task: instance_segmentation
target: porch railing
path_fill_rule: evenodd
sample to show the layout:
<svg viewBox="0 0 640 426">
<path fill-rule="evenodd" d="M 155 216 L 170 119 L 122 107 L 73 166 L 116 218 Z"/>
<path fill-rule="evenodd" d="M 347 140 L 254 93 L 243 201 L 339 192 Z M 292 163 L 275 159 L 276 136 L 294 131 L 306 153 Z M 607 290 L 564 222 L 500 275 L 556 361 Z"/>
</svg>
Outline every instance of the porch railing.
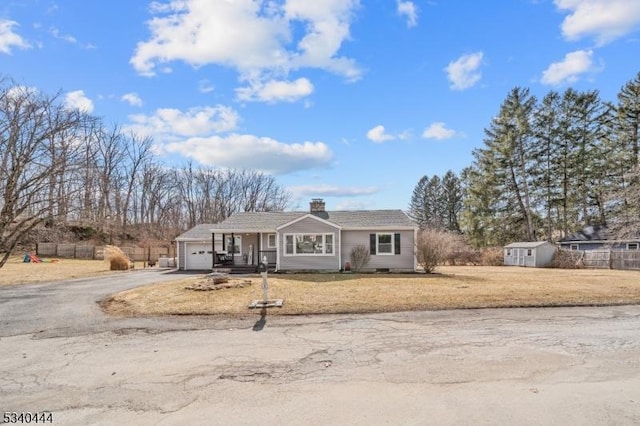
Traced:
<svg viewBox="0 0 640 426">
<path fill-rule="evenodd" d="M 267 258 L 267 263 L 270 265 L 275 265 L 277 259 L 276 250 L 259 250 L 258 253 L 257 263 L 260 263 L 265 255 Z"/>
</svg>

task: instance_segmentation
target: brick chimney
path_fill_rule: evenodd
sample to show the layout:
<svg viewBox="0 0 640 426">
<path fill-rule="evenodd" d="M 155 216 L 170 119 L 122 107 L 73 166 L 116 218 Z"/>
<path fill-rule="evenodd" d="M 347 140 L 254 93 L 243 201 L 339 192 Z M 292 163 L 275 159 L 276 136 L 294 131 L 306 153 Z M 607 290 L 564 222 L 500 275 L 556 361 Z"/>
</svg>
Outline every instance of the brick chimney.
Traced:
<svg viewBox="0 0 640 426">
<path fill-rule="evenodd" d="M 314 198 L 310 203 L 310 213 L 318 213 L 325 212 L 325 203 L 323 199 L 319 198 Z"/>
</svg>

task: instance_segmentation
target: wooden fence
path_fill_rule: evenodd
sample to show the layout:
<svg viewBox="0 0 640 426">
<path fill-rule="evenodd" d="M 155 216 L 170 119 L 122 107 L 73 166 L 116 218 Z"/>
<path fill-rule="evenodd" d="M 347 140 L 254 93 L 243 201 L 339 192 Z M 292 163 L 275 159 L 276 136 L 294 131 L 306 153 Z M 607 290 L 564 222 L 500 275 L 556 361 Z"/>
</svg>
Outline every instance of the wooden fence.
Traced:
<svg viewBox="0 0 640 426">
<path fill-rule="evenodd" d="M 584 252 L 584 263 L 587 268 L 609 269 L 632 270 L 640 270 L 640 250 L 611 250 L 605 249 L 603 250 L 592 250 Z"/>
<path fill-rule="evenodd" d="M 40 257 L 53 257 L 83 259 L 94 259 L 99 260 L 104 259 L 104 246 L 79 245 L 73 244 L 38 243 L 36 246 L 36 254 Z M 132 261 L 152 261 L 157 262 L 159 258 L 164 257 L 170 258 L 175 256 L 175 252 L 173 247 L 166 247 L 151 246 L 147 247 L 119 247 Z"/>
</svg>

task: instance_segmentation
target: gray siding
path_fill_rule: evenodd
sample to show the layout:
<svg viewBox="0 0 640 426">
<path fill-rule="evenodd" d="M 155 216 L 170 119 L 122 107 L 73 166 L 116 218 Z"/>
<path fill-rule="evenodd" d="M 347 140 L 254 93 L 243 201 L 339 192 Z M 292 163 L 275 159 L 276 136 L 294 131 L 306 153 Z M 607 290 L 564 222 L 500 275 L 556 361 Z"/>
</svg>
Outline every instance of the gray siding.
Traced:
<svg viewBox="0 0 640 426">
<path fill-rule="evenodd" d="M 186 263 L 185 252 L 185 242 L 183 241 L 178 241 L 177 244 L 177 251 L 178 257 L 177 261 L 178 265 L 178 269 L 184 270 L 185 268 Z"/>
<path fill-rule="evenodd" d="M 339 230 L 335 227 L 312 218 L 306 218 L 279 230 L 280 236 L 279 246 L 280 256 L 280 270 L 339 270 L 338 252 L 340 245 L 340 236 Z M 298 233 L 312 233 L 323 234 L 330 233 L 334 234 L 334 255 L 305 255 L 285 256 L 285 234 L 296 234 Z"/>
<path fill-rule="evenodd" d="M 386 233 L 400 234 L 400 255 L 372 255 L 369 263 L 364 270 L 388 269 L 402 271 L 415 271 L 414 258 L 414 230 L 404 230 L 402 231 L 383 231 Z M 374 233 L 379 233 L 379 231 L 342 231 L 342 246 L 341 263 L 344 268 L 345 262 L 350 262 L 350 254 L 352 249 L 358 245 L 364 245 L 368 250 L 370 246 L 370 234 Z"/>
<path fill-rule="evenodd" d="M 259 263 L 258 254 L 258 248 L 259 250 L 258 241 L 258 234 L 249 234 L 251 235 L 242 234 L 242 254 L 247 256 L 247 261 L 249 264 L 248 260 L 250 249 L 250 245 L 253 245 L 253 255 L 252 264 L 256 265 Z"/>
<path fill-rule="evenodd" d="M 542 267 L 548 266 L 552 261 L 556 250 L 555 246 L 549 243 L 544 244 L 536 247 L 525 246 L 521 247 L 509 247 L 504 249 L 504 265 L 507 266 Z M 530 249 L 531 255 L 526 255 Z M 506 254 L 510 251 L 510 255 Z"/>
</svg>

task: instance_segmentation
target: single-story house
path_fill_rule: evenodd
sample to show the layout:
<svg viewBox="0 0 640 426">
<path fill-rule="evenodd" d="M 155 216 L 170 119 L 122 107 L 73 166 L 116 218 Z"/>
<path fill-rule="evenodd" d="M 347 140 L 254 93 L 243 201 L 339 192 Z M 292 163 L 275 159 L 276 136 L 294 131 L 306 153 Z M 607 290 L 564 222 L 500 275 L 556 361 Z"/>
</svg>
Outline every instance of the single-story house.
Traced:
<svg viewBox="0 0 640 426">
<path fill-rule="evenodd" d="M 184 270 L 203 270 L 226 266 L 237 271 L 255 271 L 262 259 L 266 258 L 270 269 L 278 271 L 338 271 L 343 269 L 350 260 L 351 249 L 359 245 L 368 247 L 371 257 L 364 270 L 415 271 L 417 266 L 414 248 L 418 227 L 403 211 L 399 210 L 326 211 L 323 199 L 313 199 L 309 211 L 285 212 L 237 212 L 218 224 L 203 224 L 195 227 L 176 238 L 178 267 Z"/>
<path fill-rule="evenodd" d="M 606 248 L 629 250 L 636 250 L 640 249 L 640 235 L 636 238 L 621 240 L 616 240 L 607 227 L 603 225 L 592 225 L 586 227 L 579 231 L 569 236 L 558 241 L 557 243 L 560 248 L 570 250 L 596 250 Z"/>
<path fill-rule="evenodd" d="M 509 244 L 504 247 L 504 265 L 509 266 L 542 267 L 548 266 L 553 260 L 557 248 L 553 243 L 544 242 L 518 242 Z"/>
</svg>

